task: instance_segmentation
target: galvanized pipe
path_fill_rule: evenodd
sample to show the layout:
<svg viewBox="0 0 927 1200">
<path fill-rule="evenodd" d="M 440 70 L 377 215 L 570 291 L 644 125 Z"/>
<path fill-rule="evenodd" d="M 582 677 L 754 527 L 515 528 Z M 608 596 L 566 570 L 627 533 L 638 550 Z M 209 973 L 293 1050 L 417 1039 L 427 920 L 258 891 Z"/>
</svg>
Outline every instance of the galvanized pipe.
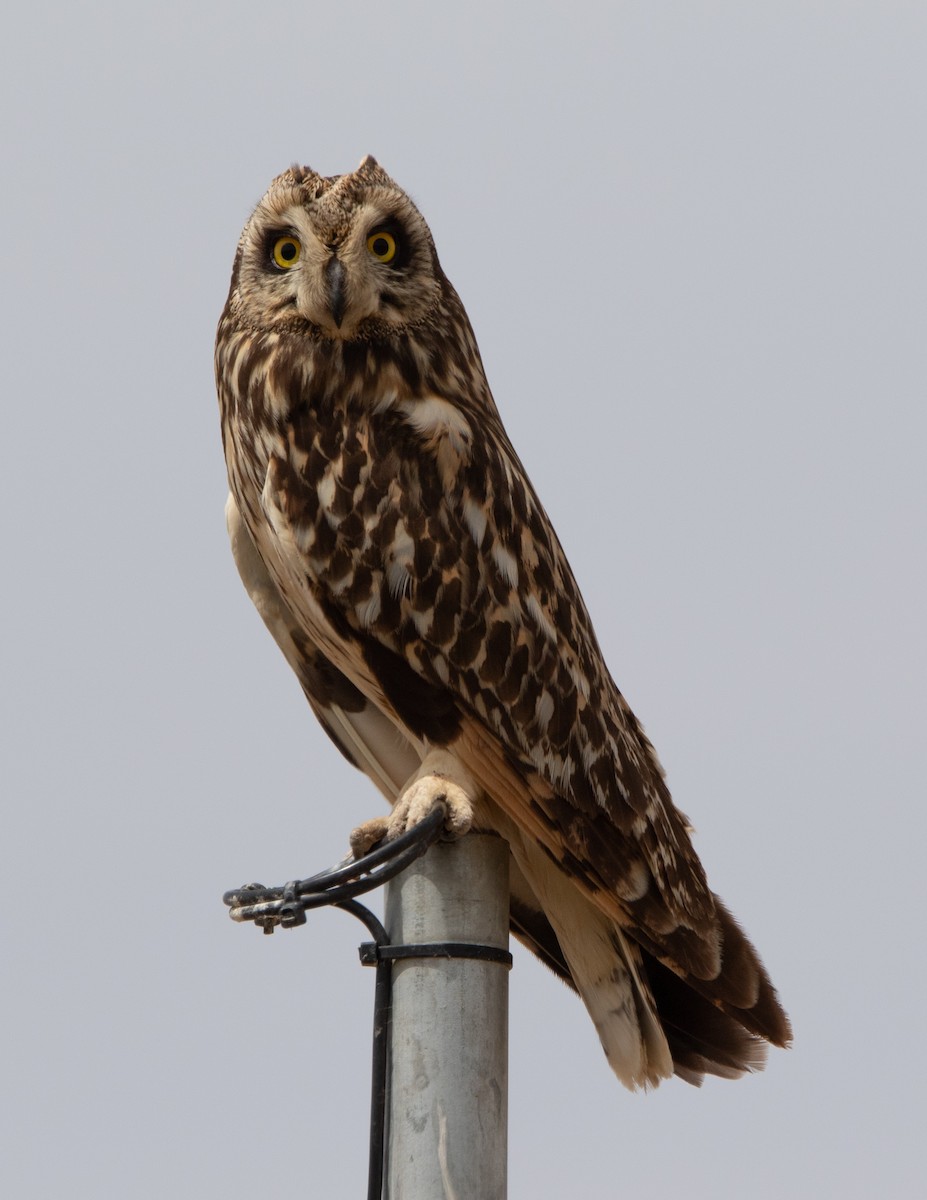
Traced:
<svg viewBox="0 0 927 1200">
<path fill-rule="evenodd" d="M 507 1084 L 508 968 L 498 962 L 438 957 L 396 959 L 393 963 L 392 1008 L 388 1086 L 387 1197 L 391 1200 L 505 1200 L 507 1161 Z M 438 843 L 386 886 L 386 925 L 392 945 L 466 943 L 508 949 L 508 847 L 498 836 L 470 834 L 455 843 Z"/>
</svg>

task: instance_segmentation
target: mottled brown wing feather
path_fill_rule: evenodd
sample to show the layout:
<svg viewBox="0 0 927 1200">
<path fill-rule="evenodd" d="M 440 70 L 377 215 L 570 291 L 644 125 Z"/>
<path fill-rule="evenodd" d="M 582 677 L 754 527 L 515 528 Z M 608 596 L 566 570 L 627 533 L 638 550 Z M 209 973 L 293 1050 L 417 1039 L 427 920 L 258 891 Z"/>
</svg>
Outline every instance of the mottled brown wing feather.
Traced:
<svg viewBox="0 0 927 1200">
<path fill-rule="evenodd" d="M 722 945 L 716 906 L 680 815 L 671 802 L 654 751 L 605 668 L 583 602 L 556 536 L 501 428 L 482 428 L 450 455 L 440 438 L 417 429 L 396 411 L 323 413 L 306 405 L 293 423 L 290 457 L 271 463 L 274 505 L 287 517 L 293 547 L 304 546 L 305 559 L 291 565 L 307 579 L 341 634 L 353 639 L 391 704 L 412 733 L 442 745 L 455 739 L 462 715 L 468 727 L 466 762 L 488 791 L 602 906 L 673 970 L 701 981 L 716 1002 L 749 1007 L 757 996 L 718 996 Z M 537 777 L 534 788 L 525 786 L 525 775 Z M 487 727 L 496 737 L 490 754 Z"/>
</svg>

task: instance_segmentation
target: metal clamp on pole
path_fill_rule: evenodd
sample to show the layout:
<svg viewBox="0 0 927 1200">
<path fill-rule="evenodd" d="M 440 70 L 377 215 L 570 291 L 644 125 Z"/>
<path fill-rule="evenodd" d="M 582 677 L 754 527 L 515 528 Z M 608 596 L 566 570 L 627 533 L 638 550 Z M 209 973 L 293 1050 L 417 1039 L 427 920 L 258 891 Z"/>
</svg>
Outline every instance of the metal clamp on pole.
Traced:
<svg viewBox="0 0 927 1200">
<path fill-rule="evenodd" d="M 409 832 L 358 860 L 349 859 L 329 871 L 275 888 L 252 884 L 223 896 L 235 921 L 253 921 L 267 932 L 304 925 L 308 909 L 332 904 L 361 919 L 374 939 L 360 946 L 361 963 L 376 966 L 368 1200 L 433 1200 L 445 1196 L 460 1200 L 504 1200 L 506 1192 L 508 967 L 508 847 L 495 836 L 471 834 L 458 842 L 435 844 L 443 829 L 444 812 L 440 808 Z M 387 882 L 385 927 L 356 897 Z"/>
<path fill-rule="evenodd" d="M 461 958 L 499 963 L 511 969 L 513 961 L 512 956 L 508 951 L 489 946 L 461 942 L 417 943 L 409 945 L 379 945 L 374 942 L 362 944 L 359 949 L 362 965 L 375 965 L 379 961 L 386 959 Z"/>
</svg>

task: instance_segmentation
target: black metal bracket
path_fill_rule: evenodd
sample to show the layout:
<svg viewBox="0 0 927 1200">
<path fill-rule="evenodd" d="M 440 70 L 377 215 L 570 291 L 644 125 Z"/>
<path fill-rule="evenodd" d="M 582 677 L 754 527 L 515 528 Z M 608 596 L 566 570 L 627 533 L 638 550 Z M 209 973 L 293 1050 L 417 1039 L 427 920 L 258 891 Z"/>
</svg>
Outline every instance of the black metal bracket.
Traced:
<svg viewBox="0 0 927 1200">
<path fill-rule="evenodd" d="M 418 943 L 402 945 L 386 945 L 368 941 L 359 947 L 360 960 L 362 964 L 374 966 L 384 960 L 436 958 L 449 959 L 466 959 L 493 962 L 511 968 L 513 961 L 512 956 L 509 952 L 498 947 L 473 943 L 444 942 L 434 943 Z"/>
<path fill-rule="evenodd" d="M 445 816 L 444 805 L 436 805 L 424 820 L 393 841 L 379 845 L 360 859 L 349 857 L 329 870 L 302 880 L 296 880 L 274 888 L 252 883 L 224 894 L 223 901 L 229 908 L 231 918 L 238 922 L 251 921 L 270 935 L 277 926 L 292 928 L 305 924 L 307 910 L 332 905 L 360 915 L 345 903 L 379 887 L 394 877 L 427 851 L 441 835 Z"/>
</svg>

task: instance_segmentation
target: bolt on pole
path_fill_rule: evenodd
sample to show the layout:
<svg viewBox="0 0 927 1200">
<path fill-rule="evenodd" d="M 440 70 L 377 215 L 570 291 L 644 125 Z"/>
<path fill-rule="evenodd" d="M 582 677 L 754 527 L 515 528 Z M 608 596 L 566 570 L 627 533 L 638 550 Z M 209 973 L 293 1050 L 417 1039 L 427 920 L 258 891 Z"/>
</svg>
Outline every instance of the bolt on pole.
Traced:
<svg viewBox="0 0 927 1200">
<path fill-rule="evenodd" d="M 507 1175 L 508 1031 L 508 968 L 501 963 L 472 957 L 407 957 L 393 962 L 392 1009 L 389 1058 L 386 1193 L 387 1200 L 506 1200 Z M 386 886 L 385 924 L 393 945 L 463 943 L 507 950 L 509 925 L 508 846 L 500 837 L 471 833 L 455 843 L 438 843 Z"/>
</svg>

